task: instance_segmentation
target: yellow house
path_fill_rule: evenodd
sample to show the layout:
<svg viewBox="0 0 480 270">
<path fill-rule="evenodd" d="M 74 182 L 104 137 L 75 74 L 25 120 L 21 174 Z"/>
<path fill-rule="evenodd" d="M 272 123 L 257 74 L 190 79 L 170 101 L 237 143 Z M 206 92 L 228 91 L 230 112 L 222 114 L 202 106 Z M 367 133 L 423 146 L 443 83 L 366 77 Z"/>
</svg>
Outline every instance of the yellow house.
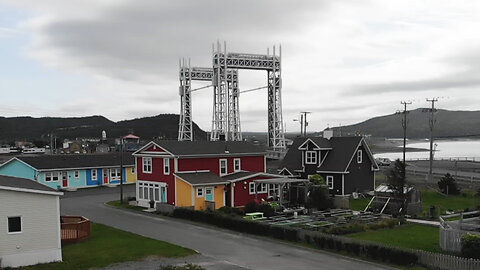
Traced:
<svg viewBox="0 0 480 270">
<path fill-rule="evenodd" d="M 225 200 L 226 186 L 228 182 L 216 175 L 208 171 L 198 171 L 194 172 L 183 172 L 175 174 L 175 205 L 181 207 L 192 207 L 196 210 L 204 210 L 208 208 L 217 209 L 225 206 Z"/>
<path fill-rule="evenodd" d="M 129 167 L 125 168 L 126 172 L 126 179 L 127 183 L 133 183 L 137 182 L 137 175 L 135 170 L 135 166 L 131 167 Z"/>
</svg>

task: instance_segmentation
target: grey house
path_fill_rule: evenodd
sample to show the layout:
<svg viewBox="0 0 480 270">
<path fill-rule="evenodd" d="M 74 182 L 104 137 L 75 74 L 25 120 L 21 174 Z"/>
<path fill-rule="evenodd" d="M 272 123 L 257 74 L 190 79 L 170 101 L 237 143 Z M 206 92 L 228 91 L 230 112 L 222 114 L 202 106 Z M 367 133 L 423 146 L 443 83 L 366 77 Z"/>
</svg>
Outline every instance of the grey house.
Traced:
<svg viewBox="0 0 480 270">
<path fill-rule="evenodd" d="M 368 146 L 363 137 L 354 136 L 356 137 L 332 137 L 328 139 L 320 137 L 304 137 L 296 138 L 279 167 L 278 172 L 283 175 L 287 175 L 292 177 L 308 179 L 310 175 L 319 174 L 324 178 L 330 190 L 330 194 L 341 195 L 346 195 L 356 192 L 372 191 L 375 187 L 375 173 L 379 169 Z"/>
</svg>

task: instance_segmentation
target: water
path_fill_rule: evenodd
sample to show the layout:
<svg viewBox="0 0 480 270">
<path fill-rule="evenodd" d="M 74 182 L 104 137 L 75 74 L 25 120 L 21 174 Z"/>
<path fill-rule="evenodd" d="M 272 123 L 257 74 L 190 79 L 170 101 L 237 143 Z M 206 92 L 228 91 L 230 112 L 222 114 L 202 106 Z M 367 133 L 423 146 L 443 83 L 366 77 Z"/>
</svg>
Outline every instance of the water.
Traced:
<svg viewBox="0 0 480 270">
<path fill-rule="evenodd" d="M 441 159 L 458 158 L 463 159 L 467 158 L 470 159 L 474 158 L 480 161 L 480 140 L 438 140 L 433 143 L 437 144 L 435 149 L 434 156 L 435 159 Z M 425 151 L 423 152 L 406 152 L 406 159 L 429 159 L 429 151 Z M 402 159 L 402 153 L 401 151 L 402 147 L 398 147 L 400 152 L 392 153 L 386 153 L 376 154 L 375 157 L 389 158 L 392 160 L 398 159 L 396 158 Z M 423 142 L 418 142 L 407 144 L 407 147 L 420 148 L 424 148 L 428 150 L 430 146 L 428 141 Z"/>
</svg>

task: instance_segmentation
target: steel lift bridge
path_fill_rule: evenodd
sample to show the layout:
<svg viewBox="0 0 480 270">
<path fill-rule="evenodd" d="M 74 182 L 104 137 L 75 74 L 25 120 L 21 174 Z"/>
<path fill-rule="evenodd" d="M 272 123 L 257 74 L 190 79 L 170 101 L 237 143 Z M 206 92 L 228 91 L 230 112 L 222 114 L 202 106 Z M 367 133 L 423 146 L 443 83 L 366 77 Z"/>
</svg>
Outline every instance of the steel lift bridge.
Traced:
<svg viewBox="0 0 480 270">
<path fill-rule="evenodd" d="M 268 94 L 268 124 L 267 153 L 269 158 L 282 158 L 286 151 L 283 127 L 281 100 L 281 46 L 277 57 L 273 46 L 273 54 L 260 54 L 228 53 L 225 44 L 223 53 L 217 41 L 217 49 L 212 49 L 213 59 L 213 69 L 203 68 L 192 68 L 183 61 L 180 65 L 180 85 L 181 107 L 179 131 L 178 140 L 193 140 L 193 133 L 191 115 L 191 92 L 210 86 L 203 87 L 191 90 L 191 80 L 211 81 L 214 91 L 213 117 L 212 122 L 211 141 L 227 140 L 237 141 L 242 140 L 239 113 L 239 99 L 238 76 L 237 69 L 262 70 L 267 72 L 268 86 L 241 91 L 246 92 L 267 88 Z"/>
</svg>

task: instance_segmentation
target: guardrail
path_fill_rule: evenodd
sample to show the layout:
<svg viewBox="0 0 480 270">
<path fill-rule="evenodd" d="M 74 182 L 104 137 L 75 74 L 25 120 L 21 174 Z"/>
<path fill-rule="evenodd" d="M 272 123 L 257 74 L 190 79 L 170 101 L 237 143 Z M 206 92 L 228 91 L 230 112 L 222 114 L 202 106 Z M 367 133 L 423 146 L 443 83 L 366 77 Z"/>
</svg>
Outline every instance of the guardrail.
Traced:
<svg viewBox="0 0 480 270">
<path fill-rule="evenodd" d="M 86 218 L 82 216 L 61 216 L 61 239 L 62 245 L 66 244 L 75 243 L 84 240 L 90 236 L 90 221 Z"/>
</svg>

